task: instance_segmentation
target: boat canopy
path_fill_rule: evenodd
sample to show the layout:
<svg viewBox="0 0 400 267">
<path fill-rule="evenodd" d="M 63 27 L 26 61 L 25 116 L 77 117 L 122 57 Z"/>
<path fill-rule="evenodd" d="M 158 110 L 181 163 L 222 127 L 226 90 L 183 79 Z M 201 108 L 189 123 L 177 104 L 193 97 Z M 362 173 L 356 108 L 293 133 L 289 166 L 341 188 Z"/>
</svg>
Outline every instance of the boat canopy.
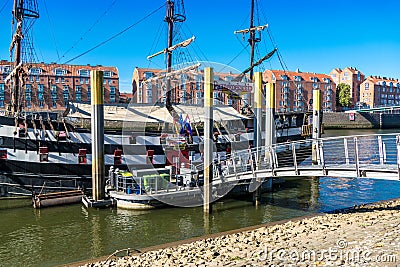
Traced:
<svg viewBox="0 0 400 267">
<path fill-rule="evenodd" d="M 249 118 L 241 114 L 231 106 L 222 105 L 218 105 L 213 107 L 213 117 L 214 121 L 235 121 L 245 119 Z M 178 115 L 183 114 L 183 115 L 188 114 L 192 122 L 204 122 L 205 112 L 204 108 L 199 106 L 193 105 L 184 105 L 173 105 L 174 109 Z"/>
<path fill-rule="evenodd" d="M 166 107 L 154 105 L 132 104 L 128 105 L 104 105 L 104 119 L 112 121 L 138 122 L 155 123 L 173 123 L 173 118 Z M 184 119 L 188 115 L 192 123 L 204 122 L 205 113 L 203 106 L 191 105 L 172 105 L 173 108 L 178 116 L 182 115 Z M 231 106 L 224 106 L 214 106 L 213 116 L 215 121 L 232 121 L 246 119 L 248 118 L 242 115 Z M 69 114 L 67 116 L 68 118 L 87 119 L 91 118 L 91 104 L 73 103 Z"/>
</svg>

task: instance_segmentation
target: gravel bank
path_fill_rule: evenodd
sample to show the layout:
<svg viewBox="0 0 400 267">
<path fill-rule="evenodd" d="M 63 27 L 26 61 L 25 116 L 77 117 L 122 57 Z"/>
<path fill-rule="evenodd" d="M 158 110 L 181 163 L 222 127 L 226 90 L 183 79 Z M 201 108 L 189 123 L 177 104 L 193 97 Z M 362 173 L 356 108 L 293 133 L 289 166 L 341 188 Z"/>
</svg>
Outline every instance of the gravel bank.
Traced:
<svg viewBox="0 0 400 267">
<path fill-rule="evenodd" d="M 266 266 L 354 266 L 393 266 L 400 265 L 400 199 L 370 205 L 360 206 L 330 214 L 327 214 L 260 228 L 253 230 L 210 238 L 167 248 L 135 254 L 130 256 L 83 265 L 87 267 L 100 266 Z"/>
</svg>

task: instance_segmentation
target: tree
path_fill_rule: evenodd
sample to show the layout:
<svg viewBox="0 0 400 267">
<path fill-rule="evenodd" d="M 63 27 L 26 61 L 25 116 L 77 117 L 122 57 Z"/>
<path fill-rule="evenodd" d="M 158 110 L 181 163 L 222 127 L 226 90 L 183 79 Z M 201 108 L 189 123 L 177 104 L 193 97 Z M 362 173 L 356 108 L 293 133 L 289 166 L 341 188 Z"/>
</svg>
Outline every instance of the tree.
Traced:
<svg viewBox="0 0 400 267">
<path fill-rule="evenodd" d="M 337 103 L 343 107 L 348 107 L 350 106 L 352 102 L 351 95 L 351 88 L 348 84 L 340 83 L 337 87 Z"/>
</svg>

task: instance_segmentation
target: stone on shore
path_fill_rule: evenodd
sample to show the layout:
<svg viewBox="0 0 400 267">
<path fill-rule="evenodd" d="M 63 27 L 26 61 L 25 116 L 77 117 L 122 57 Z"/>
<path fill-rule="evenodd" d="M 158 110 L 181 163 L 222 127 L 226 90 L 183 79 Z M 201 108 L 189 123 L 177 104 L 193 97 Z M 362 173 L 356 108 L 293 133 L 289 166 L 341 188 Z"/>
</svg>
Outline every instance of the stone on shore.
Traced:
<svg viewBox="0 0 400 267">
<path fill-rule="evenodd" d="M 85 266 L 213 266 L 302 266 L 336 266 L 340 265 L 357 266 L 395 266 L 400 263 L 400 199 L 386 202 L 369 205 L 363 205 L 331 214 L 319 215 L 314 217 L 291 221 L 281 224 L 263 227 L 254 230 L 199 240 L 194 242 L 120 258 L 92 264 L 86 264 Z"/>
</svg>

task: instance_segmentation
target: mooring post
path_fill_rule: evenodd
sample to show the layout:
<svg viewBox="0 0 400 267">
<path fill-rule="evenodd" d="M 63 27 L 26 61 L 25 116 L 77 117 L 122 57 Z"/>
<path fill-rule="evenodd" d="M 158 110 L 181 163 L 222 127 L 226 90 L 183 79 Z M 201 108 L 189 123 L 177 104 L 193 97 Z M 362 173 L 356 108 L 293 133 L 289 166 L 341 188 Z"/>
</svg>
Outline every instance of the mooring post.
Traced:
<svg viewBox="0 0 400 267">
<path fill-rule="evenodd" d="M 254 75 L 254 115 L 255 113 L 254 120 L 254 131 L 253 146 L 256 150 L 258 155 L 258 149 L 261 147 L 262 143 L 261 144 L 262 136 L 262 99 L 262 73 L 257 71 Z"/>
<path fill-rule="evenodd" d="M 262 79 L 262 72 L 256 72 L 254 75 L 254 115 L 255 113 L 254 120 L 253 147 L 255 148 L 254 155 L 254 159 L 258 170 L 259 165 L 261 156 L 262 136 L 262 92 L 263 88 Z M 258 206 L 260 201 L 261 195 L 261 191 L 259 185 L 260 181 L 256 180 L 257 187 L 253 194 L 254 201 L 256 206 Z"/>
<path fill-rule="evenodd" d="M 213 68 L 207 67 L 204 70 L 204 107 L 205 111 L 204 126 L 204 194 L 203 205 L 204 213 L 208 214 L 211 213 L 211 184 L 213 177 L 213 95 L 214 77 Z"/>
<path fill-rule="evenodd" d="M 321 119 L 322 115 L 321 108 L 321 93 L 320 89 L 314 89 L 313 92 L 313 127 L 312 136 L 313 140 L 312 149 L 312 164 L 317 165 L 319 160 L 318 159 L 318 140 L 321 136 Z"/>
<path fill-rule="evenodd" d="M 92 192 L 93 200 L 97 201 L 101 200 L 105 198 L 105 175 L 104 152 L 104 112 L 103 108 L 104 102 L 102 85 L 103 87 L 103 72 L 95 70 L 91 72 L 91 88 L 92 92 L 91 103 L 92 108 L 91 121 L 91 128 L 92 150 Z"/>
<path fill-rule="evenodd" d="M 266 86 L 266 132 L 265 145 L 266 149 L 276 143 L 276 139 L 275 134 L 276 130 L 275 123 L 275 84 L 271 83 L 267 83 Z"/>
</svg>

